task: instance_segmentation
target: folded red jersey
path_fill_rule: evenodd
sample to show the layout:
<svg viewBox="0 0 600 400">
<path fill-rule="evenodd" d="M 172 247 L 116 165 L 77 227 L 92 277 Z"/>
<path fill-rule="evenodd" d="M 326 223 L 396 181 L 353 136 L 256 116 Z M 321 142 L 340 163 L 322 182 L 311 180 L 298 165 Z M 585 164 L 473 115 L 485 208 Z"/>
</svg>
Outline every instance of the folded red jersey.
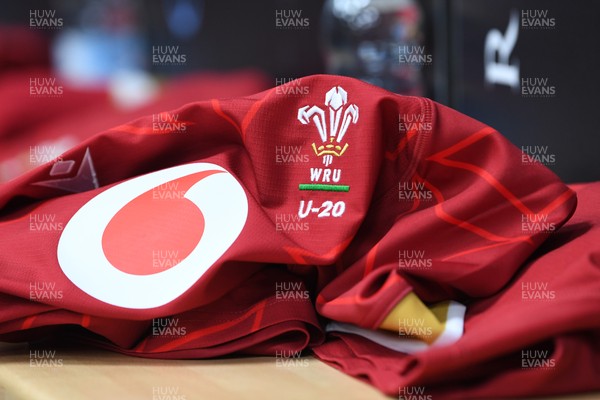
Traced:
<svg viewBox="0 0 600 400">
<path fill-rule="evenodd" d="M 313 75 L 247 98 L 191 103 L 173 111 L 140 119 L 96 135 L 48 163 L 0 187 L 0 340 L 21 340 L 66 334 L 131 355 L 167 358 L 199 358 L 233 354 L 263 354 L 287 358 L 309 347 L 322 359 L 355 376 L 365 379 L 388 394 L 409 396 L 418 390 L 479 397 L 593 389 L 592 354 L 598 355 L 598 287 L 597 254 L 566 268 L 567 257 L 582 250 L 574 246 L 547 268 L 544 261 L 523 264 L 549 236 L 564 237 L 556 233 L 576 209 L 576 195 L 549 170 L 522 153 L 494 129 L 428 99 L 395 95 L 352 78 Z M 556 353 L 570 348 L 579 358 L 576 362 L 560 353 L 553 368 L 539 354 L 551 343 Z M 518 362 L 533 359 L 530 370 L 516 368 L 511 358 L 517 350 L 524 352 Z M 555 299 L 545 292 L 556 290 Z"/>
</svg>

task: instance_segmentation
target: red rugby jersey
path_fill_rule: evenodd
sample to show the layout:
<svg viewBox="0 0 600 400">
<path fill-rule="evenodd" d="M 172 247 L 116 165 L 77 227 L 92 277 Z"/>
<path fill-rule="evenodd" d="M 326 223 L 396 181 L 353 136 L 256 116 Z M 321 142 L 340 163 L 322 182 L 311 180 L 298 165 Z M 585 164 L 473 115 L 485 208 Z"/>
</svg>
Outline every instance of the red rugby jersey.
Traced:
<svg viewBox="0 0 600 400">
<path fill-rule="evenodd" d="M 323 343 L 323 327 L 332 332 L 351 331 L 363 334 L 331 334 L 364 338 L 373 333 L 385 335 L 387 346 L 429 353 L 430 347 L 448 348 L 462 336 L 464 305 L 476 299 L 493 296 L 506 287 L 525 260 L 571 216 L 577 197 L 551 171 L 522 153 L 494 129 L 428 99 L 396 95 L 352 78 L 322 75 L 307 77 L 249 97 L 192 103 L 175 110 L 135 120 L 96 135 L 48 163 L 0 187 L 0 340 L 20 340 L 64 331 L 66 325 L 77 325 L 97 335 L 85 337 L 98 345 L 135 355 L 171 358 L 210 357 L 233 353 L 281 355 Z M 337 356 L 323 350 L 316 350 L 323 359 Z M 371 381 L 390 394 L 390 387 Z"/>
</svg>

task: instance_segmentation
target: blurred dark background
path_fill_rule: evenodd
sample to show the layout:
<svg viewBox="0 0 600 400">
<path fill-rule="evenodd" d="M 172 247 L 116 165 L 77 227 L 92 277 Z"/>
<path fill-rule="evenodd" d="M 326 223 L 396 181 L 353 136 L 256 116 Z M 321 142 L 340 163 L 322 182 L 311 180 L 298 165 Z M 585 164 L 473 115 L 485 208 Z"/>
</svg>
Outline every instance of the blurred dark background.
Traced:
<svg viewBox="0 0 600 400">
<path fill-rule="evenodd" d="M 269 0 L 248 2 L 228 0 L 168 0 L 152 1 L 130 0 L 30 0 L 0 4 L 0 71 L 3 83 L 17 79 L 10 73 L 36 67 L 76 91 L 108 91 L 115 106 L 129 109 L 118 118 L 132 117 L 131 109 L 149 113 L 150 108 L 138 108 L 147 98 L 158 95 L 166 83 L 191 76 L 207 78 L 185 86 L 198 89 L 198 100 L 217 94 L 225 97 L 250 93 L 311 74 L 332 73 L 354 76 L 399 93 L 428 96 L 496 128 L 527 153 L 543 162 L 567 182 L 600 180 L 600 141 L 595 114 L 600 85 L 599 23 L 594 22 L 600 12 L 600 2 L 519 0 Z M 0 151 L 0 182 L 23 170 L 14 158 L 21 143 L 15 139 L 14 123 L 2 125 L 0 117 L 0 141 L 6 152 Z M 116 77 L 127 82 L 140 98 L 112 90 Z M 8 101 L 9 91 L 0 83 L 2 102 Z M 195 99 L 192 94 L 178 97 L 183 102 Z M 41 135 L 30 144 L 51 140 Z"/>
</svg>

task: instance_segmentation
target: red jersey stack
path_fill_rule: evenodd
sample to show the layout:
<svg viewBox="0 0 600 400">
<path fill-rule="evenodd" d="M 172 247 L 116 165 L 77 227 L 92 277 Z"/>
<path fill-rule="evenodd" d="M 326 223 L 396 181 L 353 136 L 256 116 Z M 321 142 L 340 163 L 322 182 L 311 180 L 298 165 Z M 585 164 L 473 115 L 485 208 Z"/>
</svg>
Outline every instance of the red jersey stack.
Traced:
<svg viewBox="0 0 600 400">
<path fill-rule="evenodd" d="M 570 225 L 561 228 L 576 209 L 577 196 L 548 169 L 520 151 L 494 129 L 428 99 L 395 95 L 357 80 L 335 76 L 310 76 L 249 97 L 192 103 L 160 115 L 142 118 L 96 135 L 44 165 L 0 187 L 0 340 L 23 340 L 69 333 L 81 340 L 132 355 L 166 358 L 203 358 L 235 353 L 284 356 L 309 348 L 322 360 L 393 395 L 431 394 L 462 398 L 541 394 L 598 389 L 599 286 L 597 224 L 598 185 L 579 187 L 582 205 Z"/>
</svg>

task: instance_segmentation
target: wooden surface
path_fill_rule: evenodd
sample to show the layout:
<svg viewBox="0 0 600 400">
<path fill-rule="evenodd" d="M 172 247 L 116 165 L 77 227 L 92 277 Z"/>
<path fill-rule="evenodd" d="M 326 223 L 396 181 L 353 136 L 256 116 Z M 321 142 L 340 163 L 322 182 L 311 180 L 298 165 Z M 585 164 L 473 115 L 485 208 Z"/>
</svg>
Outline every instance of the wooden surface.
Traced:
<svg viewBox="0 0 600 400">
<path fill-rule="evenodd" d="M 75 399 L 104 400 L 108 399 L 183 400 L 208 399 L 212 400 L 231 399 L 302 399 L 353 400 L 390 399 L 370 386 L 348 376 L 309 356 L 294 361 L 294 365 L 282 365 L 271 357 L 236 358 L 213 360 L 155 360 L 130 357 L 105 351 L 88 348 L 31 349 L 27 344 L 11 345 L 0 343 L 0 399 L 55 400 Z M 566 397 L 570 399 L 599 399 L 598 394 Z"/>
</svg>

